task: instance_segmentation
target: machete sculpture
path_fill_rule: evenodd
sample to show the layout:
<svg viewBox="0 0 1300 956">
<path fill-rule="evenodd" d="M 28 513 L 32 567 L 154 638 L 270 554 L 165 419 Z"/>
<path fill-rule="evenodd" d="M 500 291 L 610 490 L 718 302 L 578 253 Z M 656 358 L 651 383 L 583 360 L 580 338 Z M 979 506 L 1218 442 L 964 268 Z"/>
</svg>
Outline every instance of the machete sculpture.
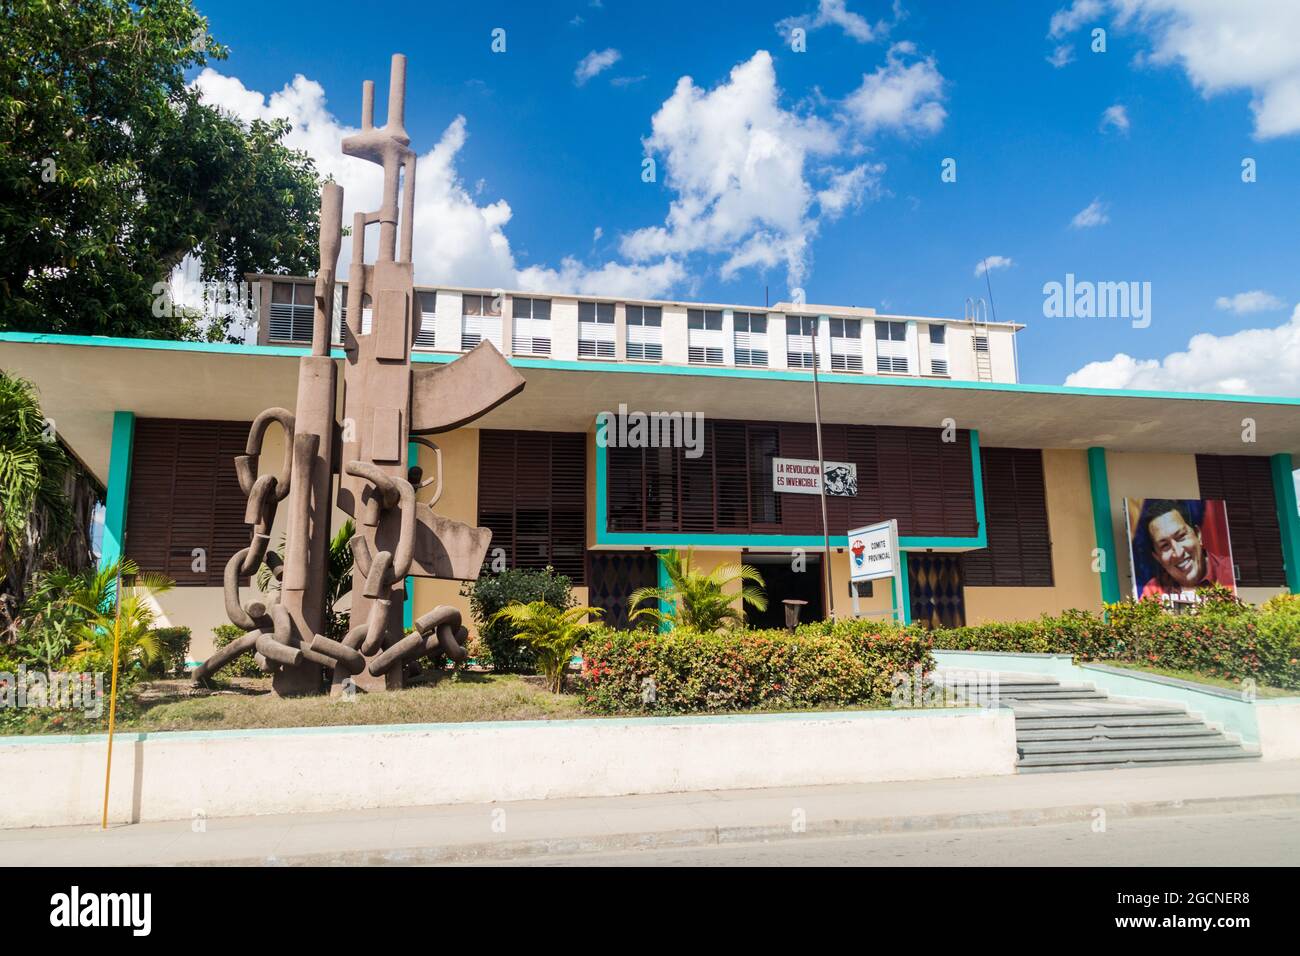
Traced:
<svg viewBox="0 0 1300 956">
<path fill-rule="evenodd" d="M 341 242 L 343 189 L 331 181 L 322 187 L 319 270 L 316 279 L 312 350 L 300 359 L 296 415 L 283 408 L 267 409 L 253 421 L 245 453 L 234 462 L 247 502 L 245 521 L 252 526 L 251 543 L 228 562 L 223 579 L 227 617 L 247 633 L 212 654 L 194 674 L 201 681 L 241 654 L 252 650 L 278 695 L 312 694 L 322 690 L 322 666 L 330 671 L 335 691 L 349 680 L 364 691 L 401 688 L 404 663 L 435 653 L 463 662 L 466 632 L 457 609 L 440 605 L 416 620 L 409 635 L 402 630 L 407 575 L 471 581 L 479 575 L 492 533 L 437 515 L 432 509 L 442 490 L 442 453 L 426 436 L 454 429 L 476 420 L 523 389 L 524 380 L 488 341 L 446 366 L 412 368 L 410 350 L 420 330 L 421 313 L 414 305 L 412 242 L 416 157 L 404 128 L 405 56 L 392 58 L 388 112 L 384 127 L 374 127 L 374 84 L 363 83 L 362 131 L 343 140 L 344 153 L 381 165 L 385 175 L 380 209 L 354 214 L 343 340 L 345 355 L 341 422 L 335 422 L 339 376 L 329 349 L 336 271 Z M 341 642 L 325 635 L 328 552 L 334 475 L 338 476 L 337 506 L 356 520 L 350 630 Z M 274 421 L 284 431 L 286 452 L 278 474 L 258 474 L 264 435 Z M 241 603 L 238 583 L 265 564 L 278 583 L 278 595 Z M 268 547 L 277 504 L 290 499 L 284 558 Z M 432 449 L 437 472 L 428 480 L 405 460 L 410 441 Z M 379 224 L 377 261 L 365 263 L 366 228 Z M 417 500 L 417 492 L 434 485 L 429 501 Z"/>
</svg>

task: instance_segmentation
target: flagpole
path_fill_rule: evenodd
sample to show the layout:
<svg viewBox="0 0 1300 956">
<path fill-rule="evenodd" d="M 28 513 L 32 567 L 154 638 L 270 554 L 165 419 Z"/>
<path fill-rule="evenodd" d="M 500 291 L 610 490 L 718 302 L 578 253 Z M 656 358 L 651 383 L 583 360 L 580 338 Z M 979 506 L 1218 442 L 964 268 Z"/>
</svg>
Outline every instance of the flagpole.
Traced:
<svg viewBox="0 0 1300 956">
<path fill-rule="evenodd" d="M 824 575 L 826 595 L 825 614 L 828 619 L 833 619 L 833 583 L 826 498 L 826 485 L 819 389 L 818 365 L 819 361 L 817 344 L 823 322 L 828 320 L 826 316 L 819 316 L 814 331 L 812 344 L 813 348 L 813 384 L 815 425 L 818 459 L 821 514 L 824 544 Z"/>
</svg>

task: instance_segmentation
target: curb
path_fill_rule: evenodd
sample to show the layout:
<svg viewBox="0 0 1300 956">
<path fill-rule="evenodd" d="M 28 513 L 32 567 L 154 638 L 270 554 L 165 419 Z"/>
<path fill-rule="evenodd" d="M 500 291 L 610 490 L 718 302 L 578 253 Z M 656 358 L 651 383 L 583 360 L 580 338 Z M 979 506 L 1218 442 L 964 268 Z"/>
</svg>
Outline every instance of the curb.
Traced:
<svg viewBox="0 0 1300 956">
<path fill-rule="evenodd" d="M 811 838 L 858 837 L 1060 824 L 1093 820 L 1099 809 L 1108 817 L 1129 818 L 1206 815 L 1300 809 L 1300 792 L 1236 797 L 1210 797 L 1185 800 L 1093 804 L 978 812 L 829 820 L 808 823 L 804 832 L 793 832 L 789 825 L 684 828 L 679 830 L 637 832 L 586 837 L 569 837 L 401 848 L 388 850 L 345 850 L 293 855 L 190 861 L 175 865 L 194 866 L 315 866 L 442 865 L 529 860 L 631 850 L 681 849 L 737 844 L 764 843 Z"/>
</svg>

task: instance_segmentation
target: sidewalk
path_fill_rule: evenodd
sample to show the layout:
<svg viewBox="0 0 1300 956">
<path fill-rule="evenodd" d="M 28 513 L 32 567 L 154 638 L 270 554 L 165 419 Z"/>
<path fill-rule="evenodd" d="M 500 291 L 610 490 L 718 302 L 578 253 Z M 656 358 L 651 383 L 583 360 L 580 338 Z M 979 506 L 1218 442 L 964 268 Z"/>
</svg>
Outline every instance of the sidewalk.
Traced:
<svg viewBox="0 0 1300 956">
<path fill-rule="evenodd" d="M 770 790 L 727 791 L 376 810 L 153 823 L 112 828 L 75 827 L 0 831 L 0 858 L 7 866 L 198 864 L 306 865 L 440 863 L 514 859 L 624 849 L 682 847 L 826 836 L 864 835 L 1092 821 L 1099 807 L 1110 817 L 1210 814 L 1300 808 L 1300 760 L 979 778 L 972 779 Z"/>
</svg>

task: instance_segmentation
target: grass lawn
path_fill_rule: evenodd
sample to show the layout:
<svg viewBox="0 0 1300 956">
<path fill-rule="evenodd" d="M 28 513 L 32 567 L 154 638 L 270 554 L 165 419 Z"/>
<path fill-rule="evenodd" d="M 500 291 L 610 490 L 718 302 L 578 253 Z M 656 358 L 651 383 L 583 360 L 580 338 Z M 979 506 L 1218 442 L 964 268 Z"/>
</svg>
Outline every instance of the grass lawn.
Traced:
<svg viewBox="0 0 1300 956">
<path fill-rule="evenodd" d="M 1112 660 L 1105 660 L 1094 662 L 1110 666 L 1141 671 L 1152 674 L 1208 685 L 1216 688 L 1237 691 L 1242 691 L 1242 683 L 1238 681 L 1209 675 L 1194 671 L 1178 670 L 1158 667 L 1143 663 Z M 1257 683 L 1255 689 L 1256 697 L 1264 698 L 1300 697 L 1300 690 L 1293 690 L 1265 685 Z"/>
</svg>

